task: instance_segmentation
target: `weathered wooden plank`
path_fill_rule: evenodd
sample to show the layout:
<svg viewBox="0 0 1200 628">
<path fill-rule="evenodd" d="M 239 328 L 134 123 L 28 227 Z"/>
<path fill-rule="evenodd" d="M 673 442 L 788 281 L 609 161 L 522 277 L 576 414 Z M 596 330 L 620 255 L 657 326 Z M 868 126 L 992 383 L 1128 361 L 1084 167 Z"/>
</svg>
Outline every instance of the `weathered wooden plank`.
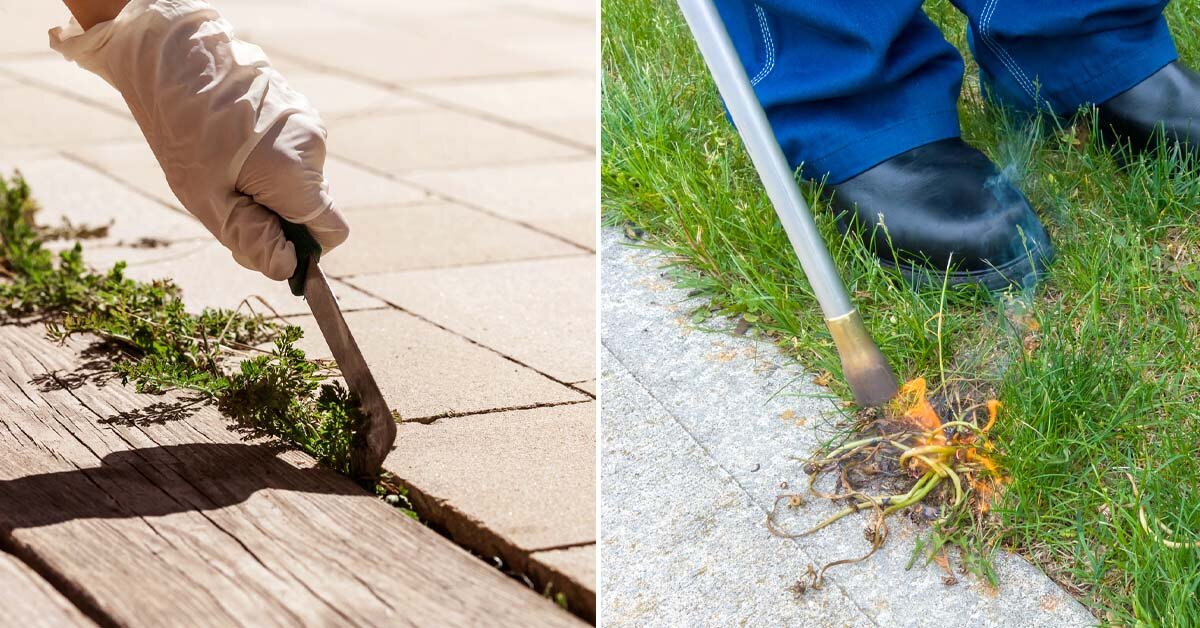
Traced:
<svg viewBox="0 0 1200 628">
<path fill-rule="evenodd" d="M 579 621 L 366 493 L 345 478 L 315 467 L 308 457 L 234 432 L 229 422 L 210 407 L 189 406 L 182 396 L 142 396 L 114 381 L 97 381 L 82 369 L 91 340 L 77 337 L 60 346 L 45 339 L 40 327 L 0 327 L 0 542 L 33 556 L 80 591 L 80 603 L 118 624 L 169 625 L 201 623 L 219 625 L 581 625 Z"/>
<path fill-rule="evenodd" d="M 62 626 L 96 626 L 88 619 L 71 603 L 29 567 L 12 556 L 0 552 L 0 601 L 0 626 L 19 626 L 23 628 L 56 628 Z"/>
</svg>

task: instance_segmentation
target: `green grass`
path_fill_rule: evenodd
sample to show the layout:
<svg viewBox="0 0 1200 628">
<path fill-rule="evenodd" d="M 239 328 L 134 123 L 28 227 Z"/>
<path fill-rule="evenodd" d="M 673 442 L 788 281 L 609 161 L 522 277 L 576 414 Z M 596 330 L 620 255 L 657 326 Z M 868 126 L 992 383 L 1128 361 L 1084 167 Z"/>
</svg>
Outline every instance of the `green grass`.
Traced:
<svg viewBox="0 0 1200 628">
<path fill-rule="evenodd" d="M 1200 304 L 1200 167 L 1173 154 L 1158 154 L 1123 162 L 1098 141 L 1086 111 L 1073 123 L 1011 119 L 982 100 L 965 44 L 965 23 L 946 1 L 928 3 L 927 10 L 969 60 L 960 108 L 964 137 L 1009 170 L 1041 214 L 1060 255 L 1038 293 L 1017 302 L 995 299 L 977 289 L 912 288 L 877 265 L 857 241 L 840 237 L 814 186 L 804 188 L 828 243 L 869 328 L 902 377 L 926 376 L 934 384 L 968 378 L 992 387 L 1005 405 L 996 432 L 1012 482 L 983 535 L 1033 559 L 1111 624 L 1200 626 L 1200 550 L 1168 548 L 1143 531 L 1137 520 L 1138 504 L 1175 530 L 1178 540 L 1196 540 L 1200 523 L 1200 410 L 1200 329 L 1196 317 Z M 605 224 L 631 224 L 645 233 L 644 244 L 670 254 L 683 287 L 708 295 L 724 314 L 745 316 L 809 368 L 839 373 L 836 354 L 808 285 L 736 135 L 725 120 L 716 93 L 675 6 L 666 0 L 603 0 L 602 201 Z M 1173 1 L 1168 16 L 1174 26 L 1196 24 L 1200 1 Z M 1183 60 L 1196 60 L 1200 45 L 1186 27 L 1175 29 Z M 1125 472 L 1133 476 L 1143 492 L 1137 498 Z M 848 391 L 834 378 L 834 391 L 846 398 Z"/>
</svg>

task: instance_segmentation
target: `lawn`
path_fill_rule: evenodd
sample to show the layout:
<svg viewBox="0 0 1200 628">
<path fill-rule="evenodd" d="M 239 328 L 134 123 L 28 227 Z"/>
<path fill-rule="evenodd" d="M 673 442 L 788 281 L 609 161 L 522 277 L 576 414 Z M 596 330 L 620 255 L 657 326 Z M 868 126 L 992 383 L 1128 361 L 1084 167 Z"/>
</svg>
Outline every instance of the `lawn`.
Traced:
<svg viewBox="0 0 1200 628">
<path fill-rule="evenodd" d="M 1002 545 L 1028 556 L 1111 624 L 1200 626 L 1200 550 L 1193 547 L 1200 524 L 1200 414 L 1196 406 L 1200 389 L 1200 298 L 1200 166 L 1167 152 L 1126 160 L 1099 143 L 1086 110 L 1072 120 L 1025 120 L 1007 116 L 982 100 L 965 40 L 965 21 L 946 1 L 927 3 L 926 9 L 968 61 L 960 108 L 964 138 L 1004 166 L 1038 209 L 1059 254 L 1045 282 L 1032 294 L 997 298 L 976 289 L 913 288 L 877 265 L 857 241 L 839 236 L 814 184 L 804 187 L 830 248 L 869 327 L 902 379 L 923 375 L 935 386 L 971 382 L 989 388 L 1005 404 L 994 432 L 1012 483 L 979 534 L 984 546 Z M 725 119 L 718 98 L 677 8 L 667 0 L 603 0 L 602 203 L 604 222 L 640 234 L 642 244 L 671 254 L 682 286 L 709 296 L 721 315 L 742 316 L 816 373 L 839 371 L 836 353 L 798 263 L 735 133 Z M 1200 45 L 1190 28 L 1200 17 L 1200 0 L 1174 1 L 1168 11 L 1184 61 L 1200 61 Z M 1138 523 L 1139 506 L 1169 529 L 1183 547 L 1173 547 Z M 848 391 L 833 378 L 834 393 L 848 398 Z"/>
</svg>

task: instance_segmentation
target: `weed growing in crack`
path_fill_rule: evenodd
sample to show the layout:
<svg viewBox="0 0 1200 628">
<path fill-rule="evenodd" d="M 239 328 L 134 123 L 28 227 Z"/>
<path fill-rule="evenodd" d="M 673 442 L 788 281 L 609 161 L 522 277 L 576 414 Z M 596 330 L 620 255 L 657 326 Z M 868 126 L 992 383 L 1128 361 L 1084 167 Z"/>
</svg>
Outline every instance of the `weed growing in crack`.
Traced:
<svg viewBox="0 0 1200 628">
<path fill-rule="evenodd" d="M 191 403 L 212 403 L 247 431 L 288 441 L 337 472 L 349 475 L 351 438 L 364 418 L 356 398 L 337 381 L 329 381 L 333 371 L 309 359 L 294 345 L 302 336 L 301 329 L 265 319 L 259 313 L 209 308 L 195 315 L 186 310 L 178 288 L 168 280 L 142 282 L 125 277 L 125 263 L 119 262 L 106 272 L 96 272 L 86 267 L 79 242 L 55 256 L 43 245 L 51 232 L 37 228 L 33 218 L 37 209 L 26 182 L 18 174 L 9 181 L 0 176 L 0 317 L 36 319 L 46 323 L 50 337 L 63 340 L 75 333 L 91 333 L 104 339 L 120 356 L 110 366 L 123 381 L 148 394 L 184 389 L 194 394 Z M 404 489 L 391 480 L 383 490 L 375 477 L 377 491 L 393 505 L 411 514 Z M 263 353 L 255 347 L 273 340 L 272 350 Z"/>
</svg>

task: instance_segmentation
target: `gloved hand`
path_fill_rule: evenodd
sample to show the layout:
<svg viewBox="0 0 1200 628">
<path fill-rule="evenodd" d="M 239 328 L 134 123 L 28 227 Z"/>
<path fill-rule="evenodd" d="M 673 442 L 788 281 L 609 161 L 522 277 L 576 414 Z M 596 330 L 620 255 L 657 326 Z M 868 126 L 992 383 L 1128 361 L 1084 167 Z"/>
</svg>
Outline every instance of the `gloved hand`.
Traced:
<svg viewBox="0 0 1200 628">
<path fill-rule="evenodd" d="M 120 90 L 180 202 L 226 247 L 240 264 L 277 280 L 287 279 L 296 267 L 294 246 L 283 237 L 276 213 L 292 222 L 305 224 L 326 252 L 344 241 L 349 234 L 345 219 L 333 204 L 323 173 L 326 133 L 320 118 L 308 100 L 291 89 L 258 47 L 236 39 L 230 26 L 210 4 L 201 0 L 131 0 L 114 20 L 98 24 L 85 32 L 75 20 L 50 31 L 51 47 Z"/>
</svg>

